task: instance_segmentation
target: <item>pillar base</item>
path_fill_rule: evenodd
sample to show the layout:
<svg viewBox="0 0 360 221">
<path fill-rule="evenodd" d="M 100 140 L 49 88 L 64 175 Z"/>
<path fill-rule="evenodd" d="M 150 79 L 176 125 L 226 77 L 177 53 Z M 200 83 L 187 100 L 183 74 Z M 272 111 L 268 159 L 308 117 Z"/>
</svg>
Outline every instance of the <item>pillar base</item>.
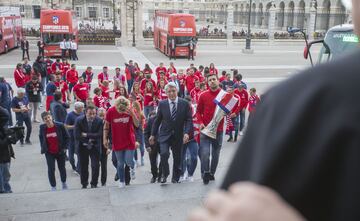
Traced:
<svg viewBox="0 0 360 221">
<path fill-rule="evenodd" d="M 254 53 L 254 49 L 242 49 L 242 53 L 247 54 L 253 54 Z"/>
</svg>

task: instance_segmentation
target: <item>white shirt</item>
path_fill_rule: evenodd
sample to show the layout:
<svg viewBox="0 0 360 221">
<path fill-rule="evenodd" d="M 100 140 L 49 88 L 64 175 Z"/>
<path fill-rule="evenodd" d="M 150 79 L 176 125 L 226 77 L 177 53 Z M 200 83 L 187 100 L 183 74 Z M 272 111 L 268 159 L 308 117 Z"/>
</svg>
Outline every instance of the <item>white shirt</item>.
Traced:
<svg viewBox="0 0 360 221">
<path fill-rule="evenodd" d="M 177 111 L 178 101 L 178 97 L 176 97 L 175 101 L 170 101 L 172 100 L 168 99 L 170 110 L 170 114 L 172 112 L 173 106 L 172 102 L 175 102 L 176 109 Z"/>
<path fill-rule="evenodd" d="M 70 49 L 71 47 L 70 43 L 71 44 L 69 41 L 66 41 L 65 44 L 65 49 Z"/>
<path fill-rule="evenodd" d="M 77 50 L 77 43 L 75 42 L 71 42 L 71 49 L 73 50 Z"/>
<path fill-rule="evenodd" d="M 63 41 L 61 42 L 60 43 L 60 49 L 65 49 L 65 42 Z"/>
</svg>

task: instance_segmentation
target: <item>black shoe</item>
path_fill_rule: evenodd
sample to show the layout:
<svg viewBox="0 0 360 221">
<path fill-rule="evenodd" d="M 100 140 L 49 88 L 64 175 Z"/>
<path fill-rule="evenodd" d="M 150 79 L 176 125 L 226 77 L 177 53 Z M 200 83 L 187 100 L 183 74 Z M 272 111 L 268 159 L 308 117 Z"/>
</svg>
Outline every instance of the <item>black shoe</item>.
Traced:
<svg viewBox="0 0 360 221">
<path fill-rule="evenodd" d="M 210 174 L 209 173 L 205 173 L 203 176 L 203 181 L 204 185 L 210 184 L 209 183 L 209 181 L 210 177 L 209 179 Z"/>
<path fill-rule="evenodd" d="M 27 145 L 32 145 L 31 141 L 30 140 L 26 140 L 25 143 Z"/>
<path fill-rule="evenodd" d="M 118 174 L 116 172 L 114 179 L 116 181 L 120 180 L 119 179 Z"/>
<path fill-rule="evenodd" d="M 232 137 L 228 137 L 230 138 L 226 141 L 228 142 L 232 142 L 233 140 L 233 138 Z"/>
<path fill-rule="evenodd" d="M 215 179 L 214 175 L 210 174 L 209 177 L 210 182 L 211 181 L 215 181 Z"/>
<path fill-rule="evenodd" d="M 180 183 L 179 180 L 173 178 L 171 182 L 174 184 L 179 183 Z"/>
<path fill-rule="evenodd" d="M 91 185 L 91 188 L 97 188 L 97 185 Z"/>
<path fill-rule="evenodd" d="M 150 183 L 155 183 L 156 181 L 156 177 L 153 176 L 151 179 Z"/>
<path fill-rule="evenodd" d="M 125 182 L 125 185 L 128 186 L 130 185 L 130 182 Z"/>
<path fill-rule="evenodd" d="M 235 137 L 233 141 L 233 142 L 237 142 L 237 137 Z"/>
<path fill-rule="evenodd" d="M 157 182 L 160 183 L 161 183 L 161 177 L 160 175 L 157 179 Z"/>
<path fill-rule="evenodd" d="M 167 178 L 166 177 L 162 177 L 161 179 L 161 183 L 166 183 L 167 182 Z"/>
<path fill-rule="evenodd" d="M 82 188 L 83 189 L 87 189 L 87 186 L 83 185 Z"/>
<path fill-rule="evenodd" d="M 105 183 L 100 184 L 104 187 L 105 185 L 106 187 L 106 183 Z"/>
</svg>

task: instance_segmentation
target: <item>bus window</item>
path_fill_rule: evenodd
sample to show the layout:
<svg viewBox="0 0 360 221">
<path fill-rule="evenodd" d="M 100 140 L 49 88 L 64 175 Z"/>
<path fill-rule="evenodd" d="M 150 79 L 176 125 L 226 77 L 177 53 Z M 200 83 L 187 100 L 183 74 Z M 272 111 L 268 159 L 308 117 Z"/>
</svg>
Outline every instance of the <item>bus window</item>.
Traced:
<svg viewBox="0 0 360 221">
<path fill-rule="evenodd" d="M 188 45 L 190 41 L 193 37 L 191 36 L 177 36 L 176 38 L 175 36 L 176 45 L 179 46 L 188 46 Z"/>
<path fill-rule="evenodd" d="M 71 39 L 69 34 L 65 34 L 49 33 L 43 33 L 43 42 L 46 44 L 58 44 L 62 41 L 63 41 L 64 37 L 67 40 Z"/>
</svg>

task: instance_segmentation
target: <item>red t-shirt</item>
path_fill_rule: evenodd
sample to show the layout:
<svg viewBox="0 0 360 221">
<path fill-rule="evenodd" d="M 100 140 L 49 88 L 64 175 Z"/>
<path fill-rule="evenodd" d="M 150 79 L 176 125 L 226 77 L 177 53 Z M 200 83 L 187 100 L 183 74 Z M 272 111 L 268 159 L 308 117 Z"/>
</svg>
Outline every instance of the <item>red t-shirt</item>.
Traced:
<svg viewBox="0 0 360 221">
<path fill-rule="evenodd" d="M 101 108 L 105 108 L 106 110 L 107 106 L 106 108 L 106 103 L 105 98 L 101 95 L 99 96 L 95 95 L 93 99 L 93 101 L 96 107 Z"/>
<path fill-rule="evenodd" d="M 131 116 L 129 114 L 125 113 L 119 113 L 116 109 L 115 107 L 111 107 L 107 112 L 105 117 L 106 121 L 110 124 L 112 136 L 112 148 L 114 151 L 131 150 L 135 150 L 135 136 L 133 120 Z"/>
<path fill-rule="evenodd" d="M 233 92 L 236 94 L 240 97 L 240 110 L 241 110 L 247 107 L 249 101 L 248 96 L 249 98 L 248 92 L 244 89 L 241 90 L 241 91 L 238 89 L 237 89 Z"/>
<path fill-rule="evenodd" d="M 165 67 L 157 67 L 155 71 L 158 76 L 160 75 L 160 72 L 162 72 L 166 73 L 167 71 Z"/>
<path fill-rule="evenodd" d="M 56 127 L 54 126 L 50 128 L 47 127 L 46 130 L 46 136 L 48 148 L 48 152 L 52 154 L 57 154 L 59 151 L 59 141 L 57 137 L 56 131 Z"/>
<path fill-rule="evenodd" d="M 75 85 L 73 89 L 74 94 L 75 94 L 79 97 L 81 101 L 85 101 L 89 96 L 89 89 L 88 84 L 84 83 L 82 85 L 78 84 Z"/>
<path fill-rule="evenodd" d="M 218 90 L 214 91 L 209 90 L 205 91 L 200 95 L 197 106 L 196 111 L 197 118 L 200 124 L 203 123 L 205 126 L 208 125 L 213 118 L 216 107 L 216 104 L 213 102 L 216 97 L 220 91 L 220 87 Z M 219 125 L 217 129 L 218 132 L 222 132 L 223 128 L 224 120 L 222 120 Z"/>
<path fill-rule="evenodd" d="M 102 96 L 106 99 L 110 99 L 110 91 L 109 87 L 105 87 L 101 85 L 100 88 L 102 91 Z"/>
<path fill-rule="evenodd" d="M 61 63 L 61 66 L 60 67 L 62 72 L 62 76 L 64 76 L 70 68 L 70 64 L 65 63 Z"/>
<path fill-rule="evenodd" d="M 214 75 L 218 76 L 218 70 L 215 68 L 210 68 L 209 71 L 210 76 L 211 75 L 216 74 Z"/>
<path fill-rule="evenodd" d="M 148 74 L 152 74 L 153 73 L 152 69 L 144 69 L 143 72 L 145 75 Z"/>
<path fill-rule="evenodd" d="M 58 82 L 54 82 L 59 91 L 61 91 L 62 95 L 62 101 L 65 102 L 66 102 L 66 97 L 67 99 L 66 92 L 68 90 L 68 86 L 66 82 L 62 80 Z"/>
<path fill-rule="evenodd" d="M 202 82 L 205 80 L 204 76 L 203 75 L 200 71 L 196 71 L 194 74 L 197 78 L 198 76 L 199 81 Z"/>
<path fill-rule="evenodd" d="M 143 90 L 145 89 L 147 81 L 149 80 L 146 79 L 142 79 L 140 83 L 140 90 L 144 91 Z M 150 80 L 153 85 L 155 91 L 156 89 L 157 85 L 156 87 L 156 82 L 152 79 L 150 79 Z"/>
<path fill-rule="evenodd" d="M 169 75 L 171 70 L 172 72 L 173 73 L 177 74 L 177 71 L 175 67 L 169 67 L 167 71 Z"/>
<path fill-rule="evenodd" d="M 57 71 L 62 71 L 62 63 L 60 63 L 54 62 L 51 66 L 51 70 L 52 74 L 56 74 Z"/>
<path fill-rule="evenodd" d="M 198 80 L 198 77 L 194 75 L 190 75 L 186 76 L 185 83 L 186 81 L 186 88 L 189 93 L 190 93 L 195 86 L 195 80 Z"/>
<path fill-rule="evenodd" d="M 190 93 L 190 95 L 192 99 L 192 103 L 197 104 L 198 102 L 199 97 L 201 93 L 202 92 L 200 88 L 197 89 L 196 86 Z"/>
<path fill-rule="evenodd" d="M 256 107 L 256 106 L 260 100 L 260 98 L 256 95 L 252 95 L 254 96 L 250 96 L 249 100 L 249 104 L 248 109 L 250 113 L 255 111 Z"/>
<path fill-rule="evenodd" d="M 14 74 L 15 82 L 17 87 L 25 87 L 25 85 L 27 82 L 27 78 L 22 71 L 22 70 L 15 69 Z"/>
<path fill-rule="evenodd" d="M 220 83 L 224 81 L 225 79 L 226 81 L 226 76 L 221 76 L 219 79 L 219 81 Z"/>
<path fill-rule="evenodd" d="M 100 84 L 101 83 L 105 80 L 109 80 L 109 75 L 108 74 L 104 74 L 103 72 L 99 74 L 98 73 L 99 86 Z"/>
<path fill-rule="evenodd" d="M 155 97 L 156 95 L 155 91 L 154 93 L 148 92 L 143 91 L 144 102 L 144 106 L 153 106 L 154 99 L 154 95 Z"/>
<path fill-rule="evenodd" d="M 78 81 L 78 72 L 75 70 L 71 69 L 67 71 L 66 74 L 66 81 L 69 83 L 76 84 Z"/>
<path fill-rule="evenodd" d="M 165 90 L 160 88 L 159 91 L 158 96 L 159 100 L 163 100 L 168 99 L 168 97 L 165 91 Z"/>
</svg>

